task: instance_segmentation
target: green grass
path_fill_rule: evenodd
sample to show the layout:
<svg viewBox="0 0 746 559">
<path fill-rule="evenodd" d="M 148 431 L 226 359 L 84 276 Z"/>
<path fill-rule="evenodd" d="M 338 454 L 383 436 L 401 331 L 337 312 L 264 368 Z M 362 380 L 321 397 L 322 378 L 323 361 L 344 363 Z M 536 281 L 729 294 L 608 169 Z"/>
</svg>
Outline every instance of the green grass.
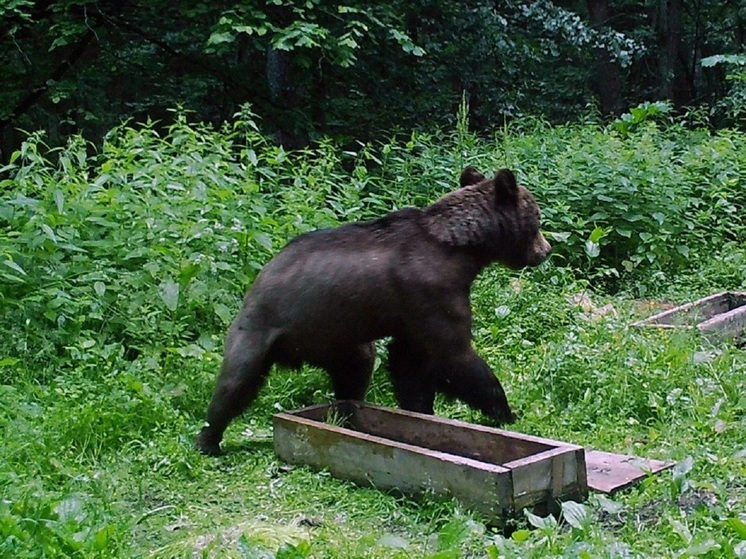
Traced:
<svg viewBox="0 0 746 559">
<path fill-rule="evenodd" d="M 626 136 L 597 126 L 554 128 L 524 122 L 488 142 L 464 134 L 427 137 L 344 153 L 327 143 L 305 153 L 285 154 L 252 131 L 249 114 L 234 125 L 216 132 L 179 120 L 167 133 L 122 127 L 98 152 L 77 138 L 64 150 L 48 153 L 36 135 L 0 174 L 0 437 L 0 557 L 324 557 L 345 558 L 746 557 L 746 352 L 732 345 L 710 346 L 692 334 L 639 330 L 628 325 L 667 303 L 679 303 L 723 289 L 746 289 L 744 234 L 744 135 L 643 125 Z M 283 464 L 272 453 L 271 413 L 330 400 L 331 386 L 320 370 L 276 371 L 248 413 L 227 430 L 224 458 L 205 458 L 192 449 L 219 366 L 225 329 L 258 269 L 285 241 L 302 231 L 380 214 L 406 204 L 424 204 L 454 186 L 459 168 L 468 161 L 486 169 L 509 164 L 530 182 L 545 208 L 558 249 L 551 263 L 519 275 L 493 267 L 478 280 L 473 293 L 475 345 L 500 377 L 520 418 L 514 430 L 607 450 L 676 461 L 677 467 L 610 498 L 593 496 L 579 508 L 569 504 L 560 520 L 522 514 L 501 531 L 452 500 L 403 497 L 337 480 L 325 473 Z M 368 400 L 393 406 L 383 353 Z M 437 401 L 438 414 L 479 423 L 485 419 L 459 402 Z M 645 195 L 643 202 L 620 198 L 601 203 L 624 177 Z M 629 237 L 617 209 L 635 202 Z M 691 205 L 693 199 L 713 202 L 700 216 Z M 675 237 L 673 253 L 663 248 Z"/>
</svg>

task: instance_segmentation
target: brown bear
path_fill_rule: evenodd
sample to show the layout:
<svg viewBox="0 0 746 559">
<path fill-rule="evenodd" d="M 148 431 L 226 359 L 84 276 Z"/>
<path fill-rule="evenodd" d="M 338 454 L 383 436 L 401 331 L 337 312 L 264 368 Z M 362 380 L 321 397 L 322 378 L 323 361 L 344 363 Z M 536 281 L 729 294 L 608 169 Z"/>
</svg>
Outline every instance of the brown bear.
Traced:
<svg viewBox="0 0 746 559">
<path fill-rule="evenodd" d="M 517 184 L 513 172 L 503 168 L 490 180 L 470 166 L 461 173 L 461 188 L 422 209 L 404 208 L 377 219 L 303 234 L 291 241 L 263 268 L 245 298 L 243 306 L 228 330 L 222 367 L 207 413 L 207 423 L 197 437 L 196 447 L 205 454 L 218 455 L 225 427 L 253 401 L 273 364 L 297 368 L 304 362 L 327 370 L 337 399 L 363 400 L 374 366 L 374 340 L 391 337 L 388 347 L 390 376 L 398 403 L 403 409 L 432 414 L 435 395 L 439 392 L 460 399 L 503 424 L 515 420 L 500 382 L 471 346 L 470 287 L 480 271 L 495 261 L 514 269 L 541 264 L 552 250 L 540 231 L 540 211 L 529 190 Z"/>
</svg>

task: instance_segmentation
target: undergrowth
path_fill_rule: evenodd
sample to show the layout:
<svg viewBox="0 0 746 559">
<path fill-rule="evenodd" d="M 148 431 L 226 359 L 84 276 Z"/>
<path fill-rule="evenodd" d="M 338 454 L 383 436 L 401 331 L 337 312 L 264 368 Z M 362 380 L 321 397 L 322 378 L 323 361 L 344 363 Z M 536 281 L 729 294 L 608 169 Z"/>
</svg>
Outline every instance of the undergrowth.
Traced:
<svg viewBox="0 0 746 559">
<path fill-rule="evenodd" d="M 624 130 L 593 125 L 554 127 L 528 120 L 509 126 L 488 141 L 467 134 L 414 134 L 409 140 L 342 151 L 329 141 L 303 152 L 288 153 L 261 137 L 248 110 L 218 131 L 179 118 L 165 133 L 150 125 L 113 129 L 100 149 L 76 137 L 62 150 L 47 150 L 41 133 L 32 134 L 0 173 L 0 429 L 0 555 L 8 557 L 507 557 L 746 557 L 746 390 L 746 357 L 734 345 L 709 346 L 690 333 L 668 335 L 631 328 L 628 324 L 663 307 L 725 289 L 746 289 L 745 219 L 746 136 L 730 131 L 715 132 L 644 121 Z M 492 267 L 477 281 L 473 294 L 475 345 L 502 380 L 520 417 L 516 430 L 608 450 L 677 461 L 677 467 L 611 499 L 594 495 L 586 504 L 566 504 L 562 519 L 524 515 L 507 531 L 497 530 L 455 502 L 425 497 L 416 501 L 339 481 L 325 474 L 281 464 L 272 453 L 270 416 L 276 411 L 330 400 L 329 380 L 318 370 L 274 372 L 254 407 L 227 432 L 228 457 L 210 460 L 192 450 L 219 364 L 225 330 L 258 270 L 287 240 L 304 231 L 377 216 L 404 205 L 424 205 L 455 187 L 460 169 L 469 163 L 486 170 L 510 166 L 538 197 L 555 251 L 551 262 L 519 274 Z M 382 352 L 368 399 L 394 406 Z M 457 402 L 438 400 L 437 413 L 478 423 L 485 418 Z"/>
</svg>

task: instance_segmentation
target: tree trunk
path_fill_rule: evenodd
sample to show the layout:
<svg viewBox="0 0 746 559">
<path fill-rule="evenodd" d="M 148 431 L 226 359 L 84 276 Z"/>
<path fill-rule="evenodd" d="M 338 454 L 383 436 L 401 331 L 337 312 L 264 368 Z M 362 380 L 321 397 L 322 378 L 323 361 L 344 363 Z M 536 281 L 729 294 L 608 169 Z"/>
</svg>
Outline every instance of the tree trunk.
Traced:
<svg viewBox="0 0 746 559">
<path fill-rule="evenodd" d="M 304 96 L 303 78 L 298 73 L 293 61 L 291 52 L 276 49 L 269 45 L 267 53 L 267 79 L 271 102 L 277 112 L 277 130 L 276 134 L 278 142 L 284 147 L 291 149 L 297 149 L 307 146 L 309 142 L 306 123 L 302 122 L 301 113 L 301 107 Z"/>
<path fill-rule="evenodd" d="M 685 106 L 691 102 L 693 95 L 688 86 L 684 68 L 681 63 L 682 47 L 681 0 L 661 0 L 659 6 L 657 32 L 659 52 L 658 63 L 660 80 L 659 87 L 659 93 L 662 98 L 670 100 L 678 107 Z"/>
<path fill-rule="evenodd" d="M 275 49 L 270 40 L 266 53 L 266 79 L 272 107 L 272 119 L 276 130 L 275 139 L 282 146 L 289 149 L 299 149 L 309 146 L 309 132 L 312 127 L 308 113 L 308 108 L 311 85 L 310 73 L 296 63 L 297 53 L 290 50 Z M 292 3 L 280 2 L 268 2 L 268 13 L 270 21 L 279 28 L 286 28 L 292 24 L 296 17 L 291 7 Z"/>
<path fill-rule="evenodd" d="M 621 90 L 622 84 L 618 65 L 612 58 L 611 53 L 605 48 L 595 48 L 596 61 L 594 70 L 591 77 L 591 85 L 593 90 L 599 98 L 601 112 L 603 115 L 618 114 L 623 108 Z M 592 27 L 599 29 L 605 27 L 609 18 L 609 0 L 587 0 L 587 6 Z"/>
</svg>

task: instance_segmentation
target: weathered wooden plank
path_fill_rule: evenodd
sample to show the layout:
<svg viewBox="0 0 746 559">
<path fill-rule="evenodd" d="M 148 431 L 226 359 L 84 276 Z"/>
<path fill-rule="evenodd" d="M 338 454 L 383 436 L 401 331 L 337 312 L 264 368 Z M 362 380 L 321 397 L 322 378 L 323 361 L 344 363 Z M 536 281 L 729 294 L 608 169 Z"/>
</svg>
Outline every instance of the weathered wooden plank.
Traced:
<svg viewBox="0 0 746 559">
<path fill-rule="evenodd" d="M 692 302 L 672 308 L 654 315 L 637 323 L 641 325 L 657 325 L 690 326 L 707 319 L 717 314 L 728 311 L 732 308 L 729 303 L 729 292 L 720 292 Z"/>
<path fill-rule="evenodd" d="M 586 449 L 585 458 L 587 470 L 587 485 L 592 490 L 609 494 L 631 486 L 650 475 L 655 474 L 673 466 L 673 462 L 654 460 L 594 450 Z"/>
<path fill-rule="evenodd" d="M 529 458 L 506 463 L 506 467 L 510 468 L 513 474 L 513 490 L 516 510 L 522 508 L 557 499 L 571 499 L 582 500 L 588 496 L 584 448 L 573 445 L 568 445 L 552 449 Z"/>
<path fill-rule="evenodd" d="M 424 416 L 428 419 L 423 421 L 423 415 L 403 410 L 382 408 L 377 406 L 353 404 L 354 410 L 351 416 L 352 428 L 371 434 L 433 450 L 454 454 L 498 465 L 521 458 L 533 456 L 554 447 L 543 441 L 484 426 L 475 425 L 434 416 Z"/>
<path fill-rule="evenodd" d="M 746 303 L 744 305 L 718 315 L 697 325 L 697 327 L 703 335 L 712 342 L 736 338 L 746 333 Z"/>
</svg>

